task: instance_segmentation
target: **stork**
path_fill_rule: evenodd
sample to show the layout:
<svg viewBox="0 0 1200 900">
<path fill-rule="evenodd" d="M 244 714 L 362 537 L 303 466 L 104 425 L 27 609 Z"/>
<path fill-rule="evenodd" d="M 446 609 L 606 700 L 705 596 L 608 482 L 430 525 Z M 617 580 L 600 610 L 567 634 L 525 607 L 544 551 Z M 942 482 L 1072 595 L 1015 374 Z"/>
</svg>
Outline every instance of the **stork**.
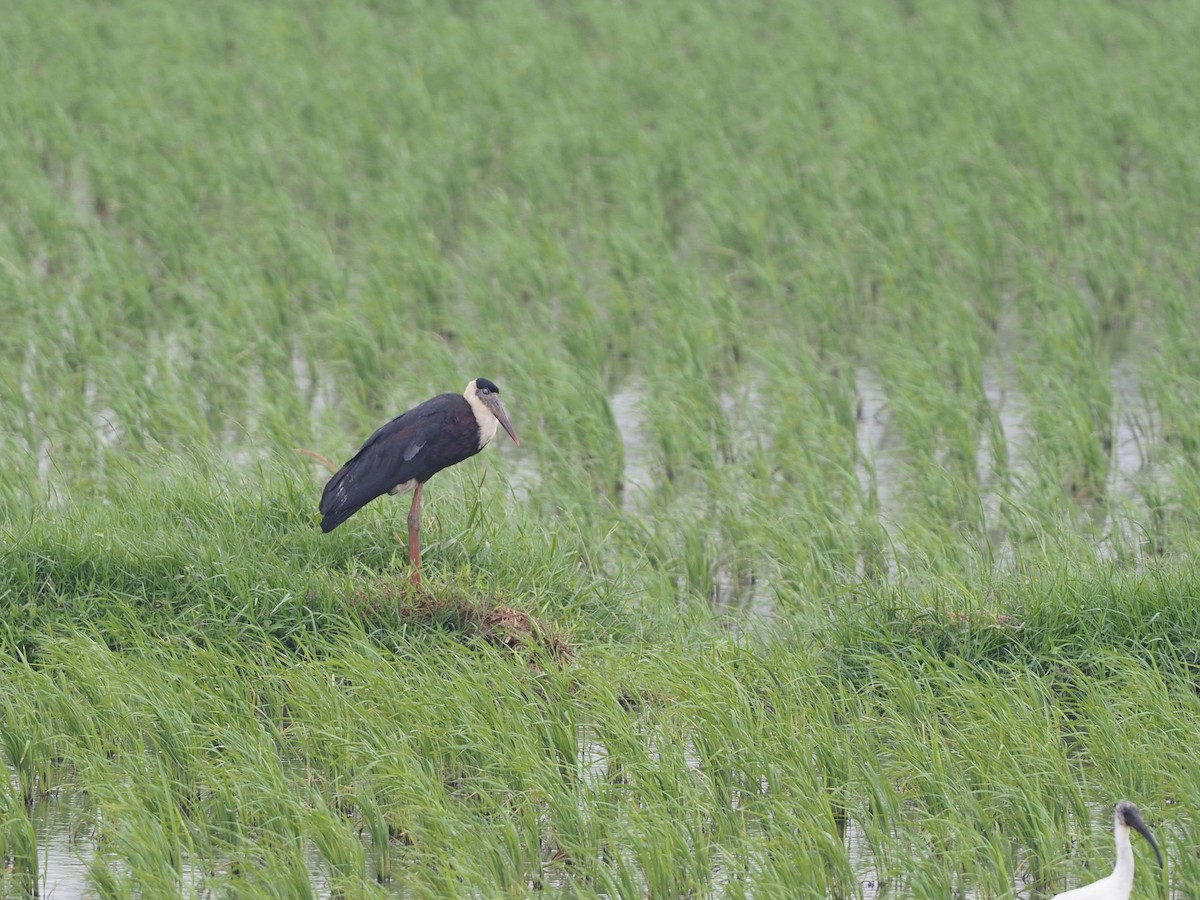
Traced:
<svg viewBox="0 0 1200 900">
<path fill-rule="evenodd" d="M 1135 829 L 1147 840 L 1154 851 L 1160 868 L 1164 866 L 1163 857 L 1155 840 L 1135 805 L 1128 801 L 1121 801 L 1116 805 L 1114 813 L 1114 832 L 1116 847 L 1116 864 L 1111 874 L 1091 884 L 1055 895 L 1051 900 L 1128 900 L 1131 894 L 1134 875 L 1134 857 L 1130 836 L 1130 828 Z"/>
<path fill-rule="evenodd" d="M 369 502 L 384 494 L 394 495 L 414 491 L 407 522 L 410 559 L 413 567 L 412 582 L 421 585 L 419 530 L 423 486 L 433 475 L 480 452 L 493 438 L 500 424 L 516 444 L 520 444 L 494 382 L 479 377 L 468 384 L 463 394 L 445 393 L 425 401 L 380 427 L 326 484 L 320 503 L 322 533 L 330 532 Z"/>
</svg>

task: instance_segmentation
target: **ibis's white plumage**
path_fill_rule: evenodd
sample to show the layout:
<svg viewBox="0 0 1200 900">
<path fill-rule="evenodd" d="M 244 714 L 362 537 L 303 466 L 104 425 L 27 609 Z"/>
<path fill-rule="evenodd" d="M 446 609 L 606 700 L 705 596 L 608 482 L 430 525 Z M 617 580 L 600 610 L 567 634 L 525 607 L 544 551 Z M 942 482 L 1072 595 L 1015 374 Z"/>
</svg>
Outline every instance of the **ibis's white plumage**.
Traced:
<svg viewBox="0 0 1200 900">
<path fill-rule="evenodd" d="M 1151 845 L 1162 866 L 1162 857 L 1157 845 L 1134 805 L 1126 800 L 1118 803 L 1114 812 L 1114 833 L 1116 848 L 1116 864 L 1111 874 L 1091 884 L 1055 895 L 1051 900 L 1128 900 L 1132 890 L 1134 874 L 1134 855 L 1130 837 L 1131 827 L 1139 831 Z"/>
</svg>

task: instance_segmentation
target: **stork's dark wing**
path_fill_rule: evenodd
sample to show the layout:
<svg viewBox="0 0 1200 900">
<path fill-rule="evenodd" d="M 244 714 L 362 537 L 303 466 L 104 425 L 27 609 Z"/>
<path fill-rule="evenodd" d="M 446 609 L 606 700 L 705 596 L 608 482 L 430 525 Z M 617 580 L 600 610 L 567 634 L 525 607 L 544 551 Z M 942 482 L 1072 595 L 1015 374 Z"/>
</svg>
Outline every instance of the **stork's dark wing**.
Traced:
<svg viewBox="0 0 1200 900">
<path fill-rule="evenodd" d="M 449 401 L 463 399 L 455 394 L 445 394 L 427 401 L 390 421 L 371 436 L 358 452 L 330 479 L 320 499 L 320 529 L 329 533 L 373 500 L 412 479 L 424 480 L 434 473 L 426 474 L 428 467 L 427 451 L 439 445 L 446 419 L 452 407 Z"/>
</svg>

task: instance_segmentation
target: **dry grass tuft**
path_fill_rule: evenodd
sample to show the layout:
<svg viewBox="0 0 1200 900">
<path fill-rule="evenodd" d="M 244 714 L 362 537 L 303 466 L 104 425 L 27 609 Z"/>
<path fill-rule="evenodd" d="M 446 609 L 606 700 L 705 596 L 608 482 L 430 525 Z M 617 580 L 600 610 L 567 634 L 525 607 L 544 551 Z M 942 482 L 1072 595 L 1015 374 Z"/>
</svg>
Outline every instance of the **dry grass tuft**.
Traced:
<svg viewBox="0 0 1200 900">
<path fill-rule="evenodd" d="M 561 666 L 573 658 L 573 649 L 563 633 L 556 628 L 521 610 L 497 601 L 495 597 L 471 598 L 452 589 L 436 594 L 425 587 L 418 587 L 403 579 L 380 579 L 369 589 L 360 589 L 356 594 L 356 604 L 366 619 L 377 620 L 398 617 L 401 622 L 442 628 L 456 632 L 469 639 L 481 639 L 492 645 L 532 656 L 548 656 Z"/>
</svg>

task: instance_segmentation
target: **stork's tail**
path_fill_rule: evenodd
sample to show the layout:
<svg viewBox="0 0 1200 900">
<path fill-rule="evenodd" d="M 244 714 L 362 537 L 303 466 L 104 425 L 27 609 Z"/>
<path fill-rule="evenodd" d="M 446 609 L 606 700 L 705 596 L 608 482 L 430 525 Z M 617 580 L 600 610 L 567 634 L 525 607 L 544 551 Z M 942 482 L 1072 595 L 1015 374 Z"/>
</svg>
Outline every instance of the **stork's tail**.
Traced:
<svg viewBox="0 0 1200 900">
<path fill-rule="evenodd" d="M 323 532 L 327 533 L 342 523 L 376 497 L 379 493 L 363 483 L 356 470 L 355 460 L 351 460 L 334 474 L 332 478 L 326 483 L 319 506 L 322 517 L 320 525 Z"/>
<path fill-rule="evenodd" d="M 324 465 L 334 475 L 325 486 L 319 507 L 322 516 L 320 524 L 323 533 L 328 533 L 347 519 L 360 508 L 362 504 L 355 505 L 340 486 L 344 478 L 345 468 L 341 469 L 328 458 L 321 454 L 305 448 L 294 448 L 296 452 L 306 455 Z"/>
</svg>

